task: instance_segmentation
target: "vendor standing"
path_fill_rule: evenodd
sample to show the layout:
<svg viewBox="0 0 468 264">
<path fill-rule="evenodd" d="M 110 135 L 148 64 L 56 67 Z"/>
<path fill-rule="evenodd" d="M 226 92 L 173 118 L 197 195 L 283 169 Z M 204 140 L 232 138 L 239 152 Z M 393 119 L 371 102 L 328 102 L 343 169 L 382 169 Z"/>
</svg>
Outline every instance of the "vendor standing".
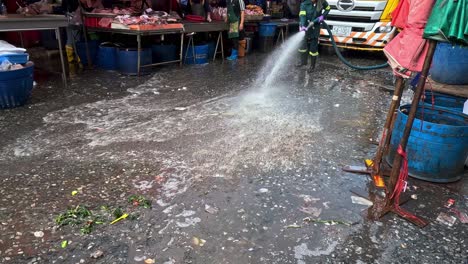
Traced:
<svg viewBox="0 0 468 264">
<path fill-rule="evenodd" d="M 212 21 L 211 16 L 211 9 L 210 5 L 209 0 L 181 0 L 180 2 L 183 8 L 185 14 L 189 14 L 196 15 L 202 17 L 206 19 L 206 21 L 210 22 Z"/>
<path fill-rule="evenodd" d="M 306 66 L 309 56 L 311 59 L 310 70 L 314 70 L 315 68 L 317 57 L 319 55 L 318 50 L 318 39 L 320 32 L 320 23 L 324 21 L 329 12 L 331 8 L 326 0 L 305 0 L 301 5 L 299 14 L 300 20 L 300 31 L 305 31 L 306 33 L 301 45 L 299 51 L 301 58 L 300 66 Z M 312 21 L 313 24 L 309 26 Z"/>
<path fill-rule="evenodd" d="M 229 24 L 228 38 L 231 39 L 233 47 L 232 49 L 231 56 L 226 59 L 231 60 L 236 60 L 238 56 L 239 40 L 244 40 L 244 18 L 245 4 L 243 0 L 226 0 L 227 10 L 227 16 L 226 20 Z"/>
</svg>

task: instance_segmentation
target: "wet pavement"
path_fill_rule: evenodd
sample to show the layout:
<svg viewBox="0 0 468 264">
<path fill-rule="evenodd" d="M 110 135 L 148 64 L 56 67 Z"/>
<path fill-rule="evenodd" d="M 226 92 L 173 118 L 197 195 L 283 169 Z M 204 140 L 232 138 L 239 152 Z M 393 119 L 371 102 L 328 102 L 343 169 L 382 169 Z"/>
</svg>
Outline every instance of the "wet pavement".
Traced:
<svg viewBox="0 0 468 264">
<path fill-rule="evenodd" d="M 233 63 L 220 61 L 201 66 L 157 68 L 152 75 L 136 78 L 100 71 L 88 71 L 73 80 L 68 89 L 61 88 L 59 79 L 38 85 L 28 106 L 0 111 L 0 263 L 146 263 L 251 263 L 468 263 L 468 230 L 459 220 L 451 227 L 436 221 L 438 213 L 450 211 L 442 206 L 452 197 L 458 210 L 468 212 L 466 178 L 455 184 L 441 186 L 411 179 L 409 194 L 416 194 L 404 207 L 429 221 L 430 225 L 421 229 L 390 213 L 378 221 L 369 221 L 363 211 L 369 206 L 357 203 L 351 190 L 357 188 L 367 192 L 371 183 L 366 176 L 342 172 L 341 167 L 348 164 L 361 165 L 364 158 L 372 158 L 391 96 L 380 87 L 392 86 L 392 76 L 388 70 L 361 72 L 349 70 L 337 62 L 333 55 L 323 54 L 315 76 L 310 76 L 290 65 L 268 90 L 252 87 L 265 56 L 252 55 Z M 82 204 L 94 212 L 102 211 L 103 206 L 122 209 L 138 217 L 122 220 L 112 225 L 105 221 L 88 234 L 82 234 L 76 226 L 56 226 L 55 219 L 61 212 Z M 132 194 L 142 195 L 152 201 L 152 208 L 135 207 L 126 200 Z M 365 59 L 370 64 L 382 61 Z"/>
</svg>

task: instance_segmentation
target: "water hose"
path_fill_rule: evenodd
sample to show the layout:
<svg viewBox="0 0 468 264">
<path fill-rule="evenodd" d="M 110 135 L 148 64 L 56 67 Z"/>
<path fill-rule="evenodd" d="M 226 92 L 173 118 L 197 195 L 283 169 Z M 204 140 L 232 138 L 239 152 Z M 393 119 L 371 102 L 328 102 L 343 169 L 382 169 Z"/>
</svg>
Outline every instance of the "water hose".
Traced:
<svg viewBox="0 0 468 264">
<path fill-rule="evenodd" d="M 388 66 L 388 61 L 383 64 L 367 66 L 359 66 L 351 64 L 349 61 L 344 58 L 339 49 L 333 37 L 331 30 L 327 24 L 323 20 L 322 24 L 327 31 L 329 35 L 329 37 L 333 47 L 336 54 L 340 60 L 342 62 L 349 67 L 353 69 L 360 70 L 374 70 L 378 69 L 385 68 Z M 307 28 L 308 29 L 312 24 L 313 26 L 313 22 L 312 21 Z"/>
</svg>

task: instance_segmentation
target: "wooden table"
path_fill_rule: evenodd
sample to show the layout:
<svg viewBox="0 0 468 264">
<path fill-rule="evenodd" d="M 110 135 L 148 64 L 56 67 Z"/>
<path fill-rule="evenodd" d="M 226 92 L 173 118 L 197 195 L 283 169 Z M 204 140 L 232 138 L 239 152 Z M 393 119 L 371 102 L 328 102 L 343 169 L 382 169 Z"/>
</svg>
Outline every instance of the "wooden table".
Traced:
<svg viewBox="0 0 468 264">
<path fill-rule="evenodd" d="M 430 78 L 428 78 L 428 83 L 431 85 L 426 86 L 426 90 L 430 90 L 432 88 L 433 91 L 437 92 L 465 98 L 468 98 L 468 85 L 452 85 L 439 83 L 435 81 Z"/>
<path fill-rule="evenodd" d="M 39 30 L 55 30 L 55 32 L 58 44 L 60 55 L 62 71 L 62 80 L 65 87 L 67 87 L 67 78 L 66 73 L 65 62 L 63 52 L 62 41 L 60 32 L 59 28 L 68 26 L 68 18 L 62 15 L 45 15 L 27 16 L 16 14 L 8 14 L 8 16 L 0 18 L 0 32 L 17 32 Z"/>
</svg>

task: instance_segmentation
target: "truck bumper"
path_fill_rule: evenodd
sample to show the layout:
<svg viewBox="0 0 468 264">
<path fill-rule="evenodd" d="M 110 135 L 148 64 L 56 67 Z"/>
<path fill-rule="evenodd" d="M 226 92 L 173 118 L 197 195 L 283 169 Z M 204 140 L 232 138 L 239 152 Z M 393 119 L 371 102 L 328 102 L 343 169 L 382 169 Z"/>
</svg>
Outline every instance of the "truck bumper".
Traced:
<svg viewBox="0 0 468 264">
<path fill-rule="evenodd" d="M 392 27 L 390 32 L 385 32 L 381 33 L 378 28 L 383 28 L 391 26 L 391 22 L 376 22 L 373 26 L 371 30 L 365 31 L 353 31 L 347 36 L 333 36 L 337 46 L 341 48 L 361 50 L 372 50 L 377 51 L 382 50 L 388 42 L 392 39 L 396 32 L 396 28 Z M 331 43 L 326 30 L 322 28 L 320 32 L 320 44 L 325 45 L 331 45 Z M 326 21 L 331 28 L 335 25 L 339 26 L 339 23 L 334 23 L 334 21 Z M 353 29 L 355 28 L 353 25 Z M 361 28 L 365 28 L 364 26 Z"/>
</svg>

